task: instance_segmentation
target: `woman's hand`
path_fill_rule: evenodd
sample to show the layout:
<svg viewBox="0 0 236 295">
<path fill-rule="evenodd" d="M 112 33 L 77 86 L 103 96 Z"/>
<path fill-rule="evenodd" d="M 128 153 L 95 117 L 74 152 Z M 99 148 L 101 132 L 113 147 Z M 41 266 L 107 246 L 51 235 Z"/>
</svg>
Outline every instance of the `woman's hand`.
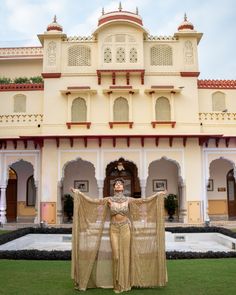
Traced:
<svg viewBox="0 0 236 295">
<path fill-rule="evenodd" d="M 161 191 L 157 193 L 159 196 L 162 195 L 167 195 L 167 190 L 163 190 L 165 191 Z"/>
<path fill-rule="evenodd" d="M 72 187 L 70 187 L 70 191 L 73 193 L 77 193 L 76 192 L 80 193 L 80 191 L 79 190 Z"/>
</svg>

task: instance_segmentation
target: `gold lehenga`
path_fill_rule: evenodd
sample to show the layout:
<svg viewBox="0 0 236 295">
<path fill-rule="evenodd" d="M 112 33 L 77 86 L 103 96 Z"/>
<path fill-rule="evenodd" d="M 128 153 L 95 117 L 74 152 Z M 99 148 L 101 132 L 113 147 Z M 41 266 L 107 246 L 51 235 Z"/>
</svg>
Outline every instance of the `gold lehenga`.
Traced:
<svg viewBox="0 0 236 295">
<path fill-rule="evenodd" d="M 159 196 L 155 195 L 146 199 L 134 199 L 129 205 L 129 217 L 130 223 L 126 223 L 118 225 L 114 224 L 110 224 L 110 235 L 108 234 L 107 227 L 105 223 L 108 211 L 108 199 L 103 199 L 101 204 L 101 199 L 92 199 L 77 191 L 74 194 L 74 211 L 72 237 L 72 278 L 74 279 L 75 287 L 80 290 L 85 290 L 91 287 L 100 287 L 109 288 L 114 287 L 114 290 L 121 292 L 129 289 L 134 286 L 139 287 L 146 287 L 165 286 L 167 282 L 166 262 L 165 253 L 165 244 L 163 195 Z"/>
</svg>

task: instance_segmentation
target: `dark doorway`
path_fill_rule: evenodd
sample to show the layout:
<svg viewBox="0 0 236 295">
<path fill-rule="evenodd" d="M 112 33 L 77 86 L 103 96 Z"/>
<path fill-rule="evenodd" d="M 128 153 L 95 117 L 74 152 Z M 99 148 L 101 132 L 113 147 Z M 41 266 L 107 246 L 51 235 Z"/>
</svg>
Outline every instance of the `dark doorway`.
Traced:
<svg viewBox="0 0 236 295">
<path fill-rule="evenodd" d="M 17 175 L 14 169 L 10 168 L 9 169 L 9 173 L 8 184 L 6 190 L 6 206 L 7 206 L 6 210 L 6 214 L 7 222 L 16 222 L 17 212 Z"/>
<path fill-rule="evenodd" d="M 227 189 L 228 207 L 228 215 L 230 219 L 235 219 L 236 217 L 236 188 L 234 174 L 233 169 L 229 171 L 227 175 Z"/>
<path fill-rule="evenodd" d="M 106 177 L 104 183 L 104 197 L 110 196 L 113 195 L 113 183 L 115 179 L 119 177 L 123 178 L 125 183 L 124 186 L 124 194 L 128 197 L 132 197 L 137 198 L 141 197 L 140 185 L 139 181 L 138 176 L 137 166 L 133 163 L 129 161 L 125 161 L 122 157 L 117 161 L 112 162 L 107 166 L 106 171 Z"/>
</svg>

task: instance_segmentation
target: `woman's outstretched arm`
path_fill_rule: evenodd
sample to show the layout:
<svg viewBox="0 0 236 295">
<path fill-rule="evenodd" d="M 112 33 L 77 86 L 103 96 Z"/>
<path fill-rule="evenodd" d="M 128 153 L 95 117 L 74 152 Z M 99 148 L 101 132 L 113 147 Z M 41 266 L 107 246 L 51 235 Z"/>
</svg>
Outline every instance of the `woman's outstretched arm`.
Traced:
<svg viewBox="0 0 236 295">
<path fill-rule="evenodd" d="M 165 190 L 166 191 L 161 191 L 154 194 L 148 197 L 144 198 L 129 198 L 129 203 L 135 203 L 139 204 L 147 202 L 155 198 L 156 197 L 164 196 L 167 195 L 167 191 Z"/>
<path fill-rule="evenodd" d="M 92 198 L 86 195 L 79 190 L 79 189 L 72 188 L 69 190 L 71 190 L 73 194 L 77 194 L 82 196 L 83 197 L 89 202 L 96 204 L 100 204 L 102 205 L 106 204 L 107 200 L 107 198 L 99 199 L 101 198 Z"/>
</svg>

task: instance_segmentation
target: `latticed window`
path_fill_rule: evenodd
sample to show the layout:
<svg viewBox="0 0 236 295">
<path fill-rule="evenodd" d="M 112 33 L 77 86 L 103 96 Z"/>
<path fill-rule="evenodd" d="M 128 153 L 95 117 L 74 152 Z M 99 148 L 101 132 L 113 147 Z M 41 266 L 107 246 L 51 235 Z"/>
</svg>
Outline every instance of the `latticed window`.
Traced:
<svg viewBox="0 0 236 295">
<path fill-rule="evenodd" d="M 87 46 L 73 45 L 75 46 L 71 46 L 68 50 L 68 66 L 90 66 L 91 64 L 91 51 L 89 47 Z"/>
<path fill-rule="evenodd" d="M 15 95 L 14 98 L 14 112 L 26 112 L 26 96 L 22 94 L 17 94 L 19 95 Z"/>
<path fill-rule="evenodd" d="M 74 122 L 86 122 L 87 120 L 87 108 L 85 99 L 81 98 L 77 98 L 73 100 L 71 108 L 71 121 Z"/>
<path fill-rule="evenodd" d="M 127 99 L 123 98 L 124 97 L 120 97 L 115 100 L 113 110 L 113 115 L 114 121 L 119 122 L 128 122 L 129 120 L 129 108 Z"/>
<path fill-rule="evenodd" d="M 112 61 L 112 53 L 110 48 L 108 47 L 104 49 L 104 63 L 111 63 Z"/>
<path fill-rule="evenodd" d="M 217 111 L 221 112 L 226 109 L 225 100 L 225 94 L 221 92 L 215 92 L 214 94 L 213 92 L 212 99 L 212 110 L 217 112 Z"/>
<path fill-rule="evenodd" d="M 36 198 L 36 189 L 33 175 L 29 177 L 27 181 L 27 199 L 26 197 L 27 201 L 27 206 L 35 206 Z"/>
<path fill-rule="evenodd" d="M 171 120 L 171 116 L 170 105 L 169 100 L 165 97 L 160 97 L 156 100 L 155 111 L 156 117 L 156 121 L 169 121 Z"/>
<path fill-rule="evenodd" d="M 137 63 L 137 49 L 135 48 L 131 48 L 130 51 L 130 63 Z"/>
<path fill-rule="evenodd" d="M 119 63 L 124 63 L 125 61 L 125 49 L 123 47 L 119 47 L 118 49 L 117 47 L 116 56 L 116 62 Z"/>
<path fill-rule="evenodd" d="M 151 65 L 158 66 L 169 66 L 173 64 L 173 59 L 172 48 L 168 45 L 156 45 L 158 46 L 153 46 L 151 49 Z"/>
</svg>

